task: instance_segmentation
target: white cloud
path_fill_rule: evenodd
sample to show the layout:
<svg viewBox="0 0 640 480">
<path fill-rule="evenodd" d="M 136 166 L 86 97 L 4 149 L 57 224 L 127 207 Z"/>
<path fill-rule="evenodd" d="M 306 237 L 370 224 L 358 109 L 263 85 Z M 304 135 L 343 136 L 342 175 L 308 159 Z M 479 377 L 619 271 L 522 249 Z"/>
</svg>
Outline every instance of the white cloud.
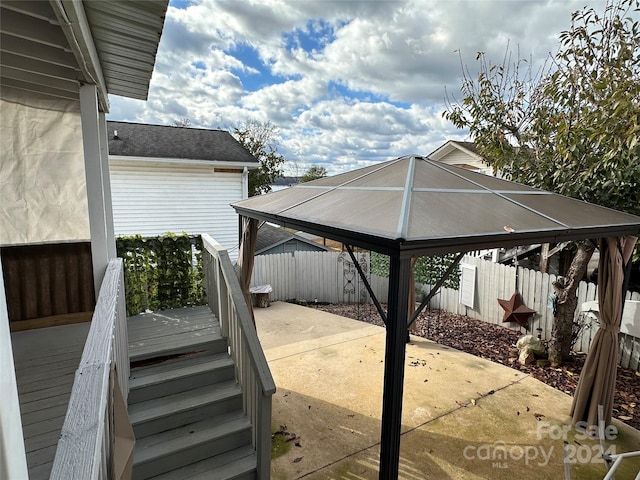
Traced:
<svg viewBox="0 0 640 480">
<path fill-rule="evenodd" d="M 325 165 L 331 174 L 408 153 L 427 154 L 448 139 L 466 137 L 441 117 L 446 88 L 453 94 L 459 90 L 461 72 L 460 57 L 473 73 L 476 53 L 481 50 L 495 63 L 501 61 L 508 43 L 539 65 L 550 51 L 556 51 L 558 34 L 570 25 L 570 12 L 582 8 L 584 1 L 490 1 L 482 0 L 393 2 L 389 1 L 246 1 L 202 0 L 184 9 L 169 8 L 147 103 L 113 97 L 110 119 L 169 124 L 182 117 L 190 118 L 193 126 L 215 128 L 236 125 L 248 119 L 271 121 L 282 132 L 281 151 L 288 160 L 296 161 L 302 170 L 313 163 Z"/>
</svg>

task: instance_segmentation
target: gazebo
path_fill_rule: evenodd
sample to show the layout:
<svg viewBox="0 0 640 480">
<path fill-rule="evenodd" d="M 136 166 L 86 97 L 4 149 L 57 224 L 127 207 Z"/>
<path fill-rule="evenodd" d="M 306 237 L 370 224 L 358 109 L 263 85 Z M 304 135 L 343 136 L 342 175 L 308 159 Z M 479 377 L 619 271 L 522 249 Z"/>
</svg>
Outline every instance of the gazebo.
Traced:
<svg viewBox="0 0 640 480">
<path fill-rule="evenodd" d="M 298 185 L 288 189 L 255 197 L 233 204 L 238 214 L 246 219 L 240 258 L 245 276 L 253 254 L 250 249 L 258 221 L 266 221 L 340 241 L 350 248 L 355 246 L 388 255 L 390 259 L 388 306 L 386 317 L 386 340 L 379 479 L 394 479 L 398 477 L 406 342 L 408 324 L 412 258 L 423 256 L 492 248 L 608 237 L 637 236 L 640 232 L 640 217 L 624 213 L 545 191 L 436 162 L 425 157 L 409 155 L 354 171 Z"/>
</svg>

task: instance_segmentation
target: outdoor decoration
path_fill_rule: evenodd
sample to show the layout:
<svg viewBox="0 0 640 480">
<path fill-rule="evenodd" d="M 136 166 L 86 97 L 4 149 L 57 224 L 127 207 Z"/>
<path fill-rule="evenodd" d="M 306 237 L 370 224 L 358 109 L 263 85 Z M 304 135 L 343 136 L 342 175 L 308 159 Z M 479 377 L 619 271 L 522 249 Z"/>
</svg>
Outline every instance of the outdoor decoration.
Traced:
<svg viewBox="0 0 640 480">
<path fill-rule="evenodd" d="M 537 313 L 536 311 L 527 307 L 523 304 L 522 299 L 518 291 L 516 290 L 509 300 L 501 299 L 497 299 L 498 302 L 505 311 L 503 318 L 503 322 L 516 322 L 521 326 L 528 330 L 529 328 L 528 321 L 529 317 Z"/>
<path fill-rule="evenodd" d="M 531 335 L 525 335 L 518 340 L 516 344 L 519 354 L 518 352 L 519 363 L 523 365 L 527 365 L 534 362 L 536 356 L 541 357 L 546 356 L 546 350 L 541 340 Z"/>
</svg>

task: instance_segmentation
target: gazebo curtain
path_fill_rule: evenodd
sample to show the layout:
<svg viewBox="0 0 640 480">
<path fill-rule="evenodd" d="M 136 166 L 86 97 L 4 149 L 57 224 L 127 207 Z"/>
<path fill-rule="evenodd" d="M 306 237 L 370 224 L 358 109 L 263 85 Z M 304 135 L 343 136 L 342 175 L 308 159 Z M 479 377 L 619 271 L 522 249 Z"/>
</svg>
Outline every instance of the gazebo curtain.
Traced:
<svg viewBox="0 0 640 480">
<path fill-rule="evenodd" d="M 598 405 L 603 406 L 605 424 L 609 424 L 611 420 L 617 368 L 619 345 L 618 340 L 629 272 L 630 261 L 637 237 L 626 237 L 601 239 L 599 245 L 600 255 L 598 271 L 598 295 L 600 318 L 600 327 L 594 338 L 582 370 L 571 408 L 572 423 L 585 422 L 589 425 L 598 425 Z"/>
<path fill-rule="evenodd" d="M 254 257 L 257 239 L 258 224 L 258 220 L 246 217 L 242 217 L 242 233 L 238 259 L 237 259 L 239 282 L 254 324 L 255 326 L 255 321 L 251 296 L 249 292 L 254 262 Z"/>
</svg>

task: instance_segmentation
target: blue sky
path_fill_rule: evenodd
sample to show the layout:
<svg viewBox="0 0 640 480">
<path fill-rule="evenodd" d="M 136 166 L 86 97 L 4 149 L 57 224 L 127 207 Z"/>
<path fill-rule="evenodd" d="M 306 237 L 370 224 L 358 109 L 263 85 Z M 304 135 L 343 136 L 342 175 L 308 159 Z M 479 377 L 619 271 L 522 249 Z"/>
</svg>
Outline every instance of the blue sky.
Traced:
<svg viewBox="0 0 640 480">
<path fill-rule="evenodd" d="M 111 97 L 111 111 L 107 119 L 168 125 L 188 117 L 193 127 L 227 129 L 248 121 L 271 122 L 278 130 L 278 151 L 285 157 L 287 174 L 302 174 L 312 164 L 321 165 L 334 174 L 412 153 L 426 155 L 449 139 L 468 139 L 466 131 L 459 131 L 443 119 L 446 91 L 455 95 L 461 86 L 461 60 L 473 73 L 476 53 L 482 50 L 493 63 L 500 62 L 508 45 L 519 48 L 521 54 L 540 66 L 549 53 L 557 50 L 559 33 L 570 26 L 571 13 L 587 4 L 600 5 L 604 2 L 578 0 L 446 1 L 380 1 L 170 0 L 147 102 Z"/>
</svg>

